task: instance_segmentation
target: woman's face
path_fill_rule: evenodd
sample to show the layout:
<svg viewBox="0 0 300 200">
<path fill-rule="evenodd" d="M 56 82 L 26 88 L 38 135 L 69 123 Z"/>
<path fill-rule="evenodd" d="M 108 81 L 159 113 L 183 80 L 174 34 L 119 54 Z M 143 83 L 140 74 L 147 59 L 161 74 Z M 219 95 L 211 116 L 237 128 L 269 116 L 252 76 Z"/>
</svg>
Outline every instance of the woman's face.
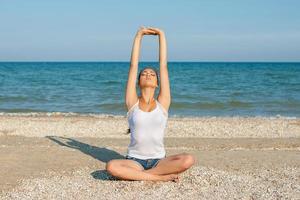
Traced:
<svg viewBox="0 0 300 200">
<path fill-rule="evenodd" d="M 144 69 L 141 73 L 140 78 L 140 80 L 139 84 L 140 88 L 147 87 L 151 87 L 155 88 L 158 87 L 157 82 L 157 77 L 155 71 L 151 69 Z"/>
</svg>

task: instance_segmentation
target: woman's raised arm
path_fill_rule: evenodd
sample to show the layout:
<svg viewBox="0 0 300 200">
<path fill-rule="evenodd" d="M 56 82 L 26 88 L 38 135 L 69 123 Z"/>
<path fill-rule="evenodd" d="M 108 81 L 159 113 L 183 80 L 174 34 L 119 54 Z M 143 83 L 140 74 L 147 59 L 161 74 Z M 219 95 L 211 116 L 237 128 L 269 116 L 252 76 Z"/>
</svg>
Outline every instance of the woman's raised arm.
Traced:
<svg viewBox="0 0 300 200">
<path fill-rule="evenodd" d="M 166 110 L 167 112 L 169 108 L 171 103 L 171 99 L 170 86 L 168 73 L 167 62 L 167 47 L 165 33 L 161 30 L 157 28 L 149 27 L 149 29 L 155 31 L 159 37 L 159 53 L 160 73 L 160 77 L 161 81 L 160 86 L 160 91 L 158 96 L 158 100 L 163 106 Z"/>
<path fill-rule="evenodd" d="M 141 27 L 136 34 L 133 45 L 132 49 L 131 56 L 130 68 L 128 74 L 128 78 L 127 82 L 125 100 L 128 111 L 137 101 L 138 99 L 136 88 L 137 74 L 138 70 L 138 66 L 140 50 L 141 42 L 143 35 L 153 35 L 157 34 L 153 31 L 143 27 Z"/>
</svg>

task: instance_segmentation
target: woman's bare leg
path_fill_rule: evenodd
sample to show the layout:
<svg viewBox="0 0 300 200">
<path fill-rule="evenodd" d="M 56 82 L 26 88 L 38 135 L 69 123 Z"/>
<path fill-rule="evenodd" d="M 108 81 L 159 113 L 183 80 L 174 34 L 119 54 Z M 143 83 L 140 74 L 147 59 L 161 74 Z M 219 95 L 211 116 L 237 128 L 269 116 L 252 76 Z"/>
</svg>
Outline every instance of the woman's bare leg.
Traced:
<svg viewBox="0 0 300 200">
<path fill-rule="evenodd" d="M 175 174 L 163 175 L 159 175 L 148 173 L 146 173 L 144 169 L 139 164 L 132 160 L 122 159 L 116 159 L 108 162 L 106 166 L 106 170 L 112 175 L 118 178 L 125 180 L 140 180 L 161 181 L 172 181 L 172 180 L 176 181 L 179 175 Z"/>
<path fill-rule="evenodd" d="M 144 171 L 147 173 L 149 173 L 155 175 L 161 175 L 172 174 L 176 173 L 177 174 L 185 171 L 195 164 L 195 159 L 193 155 L 186 153 L 182 153 L 180 154 L 172 155 L 162 159 L 163 160 L 160 160 L 156 167 L 146 170 Z"/>
</svg>

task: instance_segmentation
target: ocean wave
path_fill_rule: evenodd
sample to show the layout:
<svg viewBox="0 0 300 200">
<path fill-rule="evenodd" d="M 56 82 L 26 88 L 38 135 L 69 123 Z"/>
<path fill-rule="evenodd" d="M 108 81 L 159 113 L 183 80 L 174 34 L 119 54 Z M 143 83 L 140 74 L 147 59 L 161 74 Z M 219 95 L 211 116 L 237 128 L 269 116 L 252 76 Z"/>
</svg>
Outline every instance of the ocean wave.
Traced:
<svg viewBox="0 0 300 200">
<path fill-rule="evenodd" d="M 0 116 L 17 116 L 40 117 L 44 117 L 59 116 L 68 117 L 72 116 L 77 117 L 85 117 L 106 118 L 126 118 L 126 115 L 109 114 L 93 113 L 86 113 L 66 112 L 0 112 Z M 257 115 L 253 116 L 237 115 L 232 116 L 228 115 L 220 116 L 207 115 L 199 116 L 192 116 L 184 115 L 172 114 L 174 115 L 169 115 L 169 118 L 188 119 L 192 119 L 190 120 L 197 119 L 203 119 L 203 118 L 207 119 L 228 118 L 252 118 L 273 119 L 299 119 L 300 117 L 294 116 L 286 116 L 278 114 L 277 115 L 269 116 Z"/>
<path fill-rule="evenodd" d="M 42 117 L 47 116 L 51 117 L 49 116 L 76 116 L 97 117 L 104 118 L 102 117 L 115 118 L 122 118 L 126 117 L 125 114 L 123 115 L 108 114 L 94 113 L 84 113 L 66 112 L 34 112 L 30 111 L 32 112 L 0 112 L 0 116 L 40 116 Z"/>
</svg>

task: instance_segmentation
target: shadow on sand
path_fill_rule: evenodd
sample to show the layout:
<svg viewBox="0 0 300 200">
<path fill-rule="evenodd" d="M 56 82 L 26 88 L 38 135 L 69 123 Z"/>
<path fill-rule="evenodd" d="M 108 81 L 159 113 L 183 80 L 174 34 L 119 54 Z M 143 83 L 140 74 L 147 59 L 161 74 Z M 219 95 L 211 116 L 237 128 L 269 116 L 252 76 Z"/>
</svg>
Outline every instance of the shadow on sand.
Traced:
<svg viewBox="0 0 300 200">
<path fill-rule="evenodd" d="M 83 153 L 88 155 L 102 162 L 106 163 L 114 159 L 125 159 L 125 157 L 117 152 L 106 148 L 94 146 L 87 144 L 71 138 L 62 137 L 54 136 L 46 136 L 48 139 L 62 146 L 63 146 L 79 150 Z M 111 175 L 105 170 L 98 170 L 91 173 L 91 174 L 95 179 L 106 180 L 117 180 L 117 178 Z"/>
</svg>

